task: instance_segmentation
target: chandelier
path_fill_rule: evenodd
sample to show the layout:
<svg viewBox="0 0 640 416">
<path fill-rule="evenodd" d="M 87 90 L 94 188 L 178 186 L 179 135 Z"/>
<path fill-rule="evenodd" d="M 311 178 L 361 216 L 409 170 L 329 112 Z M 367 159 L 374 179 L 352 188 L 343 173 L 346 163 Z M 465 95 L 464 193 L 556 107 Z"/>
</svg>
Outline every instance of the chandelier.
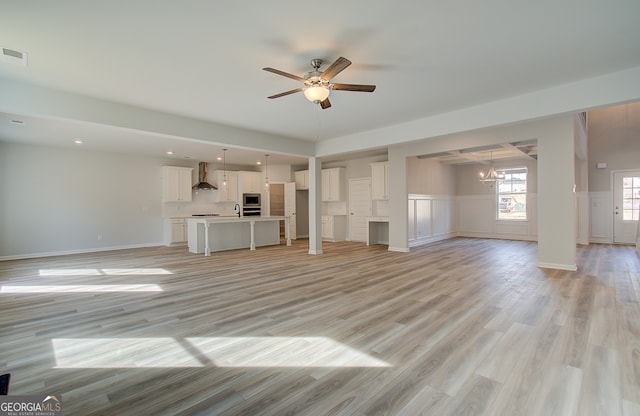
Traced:
<svg viewBox="0 0 640 416">
<path fill-rule="evenodd" d="M 504 179 L 504 173 L 498 173 L 494 167 L 492 158 L 492 154 L 491 152 L 490 161 L 490 165 L 489 169 L 486 173 L 481 171 L 479 175 L 480 177 L 480 182 L 491 187 L 497 182 Z"/>
</svg>

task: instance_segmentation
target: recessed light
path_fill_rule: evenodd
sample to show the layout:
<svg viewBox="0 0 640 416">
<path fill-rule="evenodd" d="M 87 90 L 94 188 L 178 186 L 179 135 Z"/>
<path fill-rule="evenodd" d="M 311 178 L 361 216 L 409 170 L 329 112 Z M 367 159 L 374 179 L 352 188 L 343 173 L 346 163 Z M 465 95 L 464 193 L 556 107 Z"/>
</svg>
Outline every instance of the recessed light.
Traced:
<svg viewBox="0 0 640 416">
<path fill-rule="evenodd" d="M 24 123 L 24 121 L 17 119 L 13 119 L 12 118 L 11 123 L 21 125 L 25 124 Z"/>
<path fill-rule="evenodd" d="M 189 159 L 192 157 L 188 156 L 184 156 L 185 159 Z"/>
<path fill-rule="evenodd" d="M 74 143 L 77 144 L 83 144 L 84 142 L 84 141 L 80 139 L 78 139 L 74 140 Z"/>
<path fill-rule="evenodd" d="M 257 165 L 261 165 L 261 161 L 257 161 L 256 163 Z"/>
<path fill-rule="evenodd" d="M 217 162 L 218 161 L 222 161 L 222 157 L 221 156 L 217 156 L 219 157 L 216 157 Z"/>
<path fill-rule="evenodd" d="M 169 155 L 173 155 L 173 152 L 171 151 L 167 151 L 166 154 Z"/>
</svg>

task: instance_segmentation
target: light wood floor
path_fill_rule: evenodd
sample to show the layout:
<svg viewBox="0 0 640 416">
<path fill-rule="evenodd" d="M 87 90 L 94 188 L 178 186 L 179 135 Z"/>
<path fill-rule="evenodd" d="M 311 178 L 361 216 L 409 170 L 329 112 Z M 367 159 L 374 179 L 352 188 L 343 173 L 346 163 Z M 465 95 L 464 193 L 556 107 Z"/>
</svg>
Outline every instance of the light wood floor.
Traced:
<svg viewBox="0 0 640 416">
<path fill-rule="evenodd" d="M 323 244 L 325 255 L 308 256 L 306 240 L 293 245 L 218 253 L 208 257 L 188 253 L 184 247 L 144 249 L 0 262 L 0 370 L 12 372 L 11 395 L 54 394 L 62 398 L 65 415 L 160 415 L 165 414 L 246 415 L 640 415 L 640 259 L 633 247 L 598 245 L 578 248 L 580 272 L 566 272 L 536 268 L 537 248 L 534 243 L 475 239 L 455 239 L 399 253 L 388 252 L 385 247 L 351 243 Z"/>
</svg>

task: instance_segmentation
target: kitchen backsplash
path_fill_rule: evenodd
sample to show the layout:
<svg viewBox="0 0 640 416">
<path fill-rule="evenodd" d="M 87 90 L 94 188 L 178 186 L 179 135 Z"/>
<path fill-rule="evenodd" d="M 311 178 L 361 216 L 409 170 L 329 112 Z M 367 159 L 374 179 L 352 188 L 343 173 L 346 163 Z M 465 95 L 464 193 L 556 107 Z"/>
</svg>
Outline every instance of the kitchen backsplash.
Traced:
<svg viewBox="0 0 640 416">
<path fill-rule="evenodd" d="M 194 214 L 207 214 L 216 213 L 222 215 L 235 215 L 234 209 L 235 203 L 231 202 L 216 202 L 217 190 L 202 190 L 193 192 L 191 202 L 169 202 L 163 203 L 163 217 L 167 218 L 174 217 L 185 217 Z"/>
</svg>

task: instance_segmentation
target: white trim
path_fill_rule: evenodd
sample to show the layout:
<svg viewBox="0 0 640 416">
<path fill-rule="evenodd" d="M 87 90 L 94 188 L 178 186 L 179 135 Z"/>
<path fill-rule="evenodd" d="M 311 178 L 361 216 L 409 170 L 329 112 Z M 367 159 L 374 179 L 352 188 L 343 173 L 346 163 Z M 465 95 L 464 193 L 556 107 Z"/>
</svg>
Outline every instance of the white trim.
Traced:
<svg viewBox="0 0 640 416">
<path fill-rule="evenodd" d="M 537 236 L 533 235 L 511 234 L 492 234 L 477 232 L 479 233 L 469 232 L 457 232 L 455 237 L 468 238 L 494 239 L 503 240 L 523 241 L 534 242 L 538 242 Z"/>
<path fill-rule="evenodd" d="M 442 234 L 411 240 L 409 243 L 409 247 L 411 248 L 429 244 L 457 237 L 457 233 L 453 232 Z"/>
<path fill-rule="evenodd" d="M 321 250 L 311 250 L 311 248 L 308 252 L 308 254 L 313 255 L 318 255 L 323 254 L 323 251 Z"/>
<path fill-rule="evenodd" d="M 546 268 L 562 270 L 573 271 L 577 271 L 577 265 L 575 264 L 564 264 L 548 263 L 540 262 L 536 265 L 541 268 Z"/>
<path fill-rule="evenodd" d="M 390 247 L 389 246 L 388 251 L 396 252 L 400 252 L 407 253 L 410 251 L 409 248 L 399 247 Z"/>
<path fill-rule="evenodd" d="M 625 241 L 619 242 L 616 241 L 616 221 L 615 212 L 616 198 L 615 185 L 616 187 L 615 178 L 616 174 L 621 174 L 634 172 L 640 172 L 639 167 L 634 169 L 625 169 L 611 170 L 610 183 L 610 195 L 611 213 L 610 224 L 611 234 L 610 238 L 612 244 L 634 244 Z"/>
<path fill-rule="evenodd" d="M 613 200 L 612 191 L 601 191 L 597 192 L 589 192 L 589 243 L 613 244 L 613 211 L 611 210 L 613 207 L 612 199 Z M 594 230 L 599 228 L 605 228 L 600 230 L 601 234 L 594 235 Z M 601 211 L 600 207 L 604 207 L 607 212 L 597 216 Z"/>
<path fill-rule="evenodd" d="M 158 243 L 154 243 L 120 246 L 107 247 L 84 249 L 49 252 L 34 253 L 11 256 L 4 256 L 0 257 L 0 261 L 24 259 L 46 257 L 76 254 L 81 254 L 98 252 L 122 250 L 139 248 L 160 247 L 166 247 L 166 242 L 160 242 Z"/>
</svg>

